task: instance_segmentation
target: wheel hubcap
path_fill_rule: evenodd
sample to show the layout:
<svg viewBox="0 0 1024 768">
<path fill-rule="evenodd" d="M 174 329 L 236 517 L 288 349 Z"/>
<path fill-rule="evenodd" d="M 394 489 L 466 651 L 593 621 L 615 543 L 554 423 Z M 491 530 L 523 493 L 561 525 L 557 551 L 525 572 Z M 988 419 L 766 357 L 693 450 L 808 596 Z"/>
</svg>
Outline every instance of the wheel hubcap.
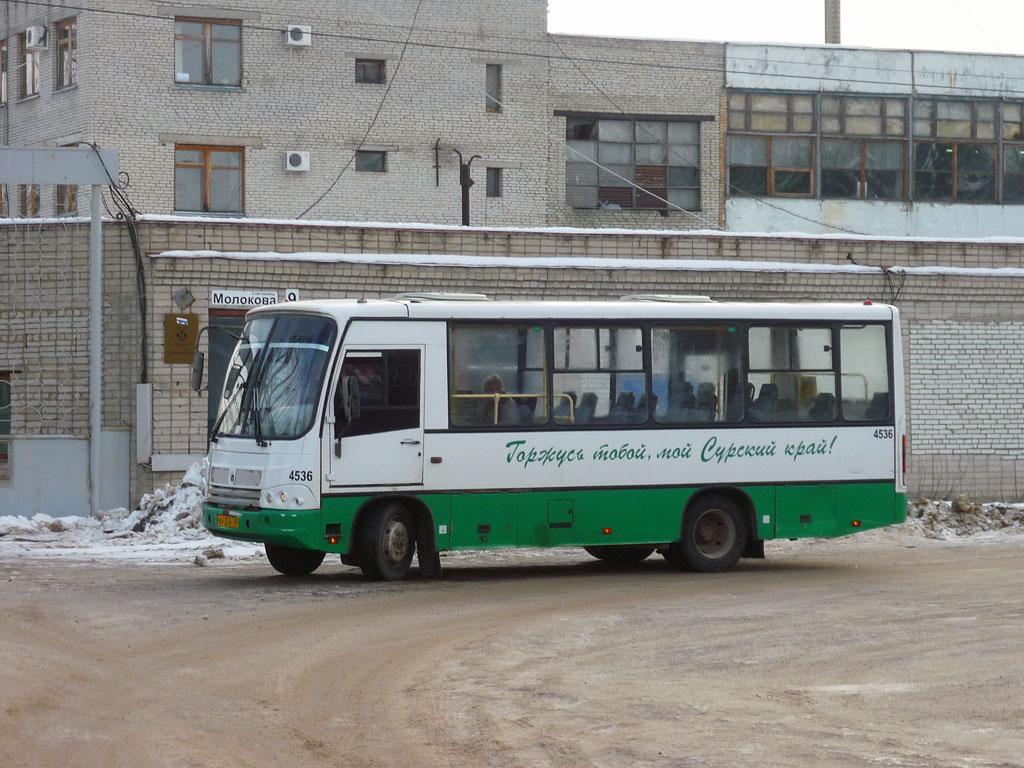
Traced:
<svg viewBox="0 0 1024 768">
<path fill-rule="evenodd" d="M 399 519 L 391 519 L 386 524 L 383 536 L 383 554 L 388 563 L 394 565 L 401 563 L 405 558 L 408 552 L 410 544 L 409 533 L 405 525 Z"/>
<path fill-rule="evenodd" d="M 694 543 L 699 553 L 703 556 L 710 559 L 717 559 L 726 555 L 734 546 L 736 539 L 736 528 L 731 516 L 722 510 L 715 509 L 705 511 L 697 520 L 694 529 Z"/>
</svg>

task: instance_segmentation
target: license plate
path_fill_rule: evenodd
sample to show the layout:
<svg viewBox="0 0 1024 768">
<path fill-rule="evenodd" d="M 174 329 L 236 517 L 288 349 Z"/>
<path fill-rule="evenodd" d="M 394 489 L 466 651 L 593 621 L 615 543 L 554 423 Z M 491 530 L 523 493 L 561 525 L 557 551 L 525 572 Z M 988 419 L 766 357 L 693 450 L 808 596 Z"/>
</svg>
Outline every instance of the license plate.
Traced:
<svg viewBox="0 0 1024 768">
<path fill-rule="evenodd" d="M 237 529 L 239 526 L 239 518 L 227 515 L 217 515 L 217 524 L 219 527 Z"/>
</svg>

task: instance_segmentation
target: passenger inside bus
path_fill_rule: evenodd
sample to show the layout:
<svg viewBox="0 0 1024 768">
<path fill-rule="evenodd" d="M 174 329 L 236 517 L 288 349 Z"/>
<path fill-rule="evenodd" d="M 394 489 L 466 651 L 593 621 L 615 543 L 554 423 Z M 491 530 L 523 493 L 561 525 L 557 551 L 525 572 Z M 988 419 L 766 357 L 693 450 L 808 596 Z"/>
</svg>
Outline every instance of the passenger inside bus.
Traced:
<svg viewBox="0 0 1024 768">
<path fill-rule="evenodd" d="M 488 401 L 484 412 L 483 424 L 520 424 L 520 416 L 518 408 L 513 399 L 508 397 L 495 397 Z M 505 393 L 503 381 L 498 374 L 492 374 L 486 378 L 483 384 L 484 394 L 497 396 Z"/>
</svg>

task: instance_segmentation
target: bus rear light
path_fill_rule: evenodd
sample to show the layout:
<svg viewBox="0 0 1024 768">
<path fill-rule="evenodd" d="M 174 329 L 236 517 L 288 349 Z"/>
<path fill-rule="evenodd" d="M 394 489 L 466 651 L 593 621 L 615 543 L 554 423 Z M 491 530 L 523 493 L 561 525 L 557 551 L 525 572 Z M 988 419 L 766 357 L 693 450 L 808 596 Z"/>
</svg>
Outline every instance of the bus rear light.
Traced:
<svg viewBox="0 0 1024 768">
<path fill-rule="evenodd" d="M 607 527 L 606 527 L 602 529 L 602 534 L 606 535 L 610 535 L 613 532 L 611 528 Z"/>
<path fill-rule="evenodd" d="M 335 545 L 339 543 L 340 539 L 338 536 L 332 535 L 327 537 L 327 540 L 330 545 Z"/>
<path fill-rule="evenodd" d="M 855 520 L 851 522 L 852 527 L 856 528 L 861 526 L 861 524 L 862 524 L 860 520 Z"/>
</svg>

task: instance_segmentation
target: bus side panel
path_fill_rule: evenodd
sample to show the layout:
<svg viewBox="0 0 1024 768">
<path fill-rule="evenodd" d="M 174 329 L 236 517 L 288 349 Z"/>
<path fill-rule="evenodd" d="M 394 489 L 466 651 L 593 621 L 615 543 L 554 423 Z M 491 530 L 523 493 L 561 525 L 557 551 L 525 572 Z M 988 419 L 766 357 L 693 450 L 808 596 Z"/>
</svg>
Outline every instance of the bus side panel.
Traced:
<svg viewBox="0 0 1024 768">
<path fill-rule="evenodd" d="M 863 484 L 843 484 L 838 486 L 837 519 L 837 531 L 840 535 L 853 532 L 858 529 L 871 529 L 905 521 L 905 510 L 901 518 L 899 508 L 900 496 L 905 500 L 905 494 L 896 494 L 892 483 L 867 483 Z M 853 521 L 858 521 L 860 525 L 854 526 Z"/>
<path fill-rule="evenodd" d="M 836 535 L 836 504 L 837 490 L 835 485 L 779 485 L 776 490 L 776 536 L 788 538 L 809 537 L 827 537 Z"/>
<path fill-rule="evenodd" d="M 502 493 L 454 494 L 451 497 L 451 509 L 450 546 L 452 550 L 465 550 L 516 547 L 518 542 L 519 495 L 512 492 Z"/>
<path fill-rule="evenodd" d="M 751 500 L 753 508 L 753 514 L 754 518 L 751 522 L 753 526 L 754 538 L 758 540 L 768 540 L 776 538 L 776 486 L 751 486 L 740 488 Z"/>
</svg>

